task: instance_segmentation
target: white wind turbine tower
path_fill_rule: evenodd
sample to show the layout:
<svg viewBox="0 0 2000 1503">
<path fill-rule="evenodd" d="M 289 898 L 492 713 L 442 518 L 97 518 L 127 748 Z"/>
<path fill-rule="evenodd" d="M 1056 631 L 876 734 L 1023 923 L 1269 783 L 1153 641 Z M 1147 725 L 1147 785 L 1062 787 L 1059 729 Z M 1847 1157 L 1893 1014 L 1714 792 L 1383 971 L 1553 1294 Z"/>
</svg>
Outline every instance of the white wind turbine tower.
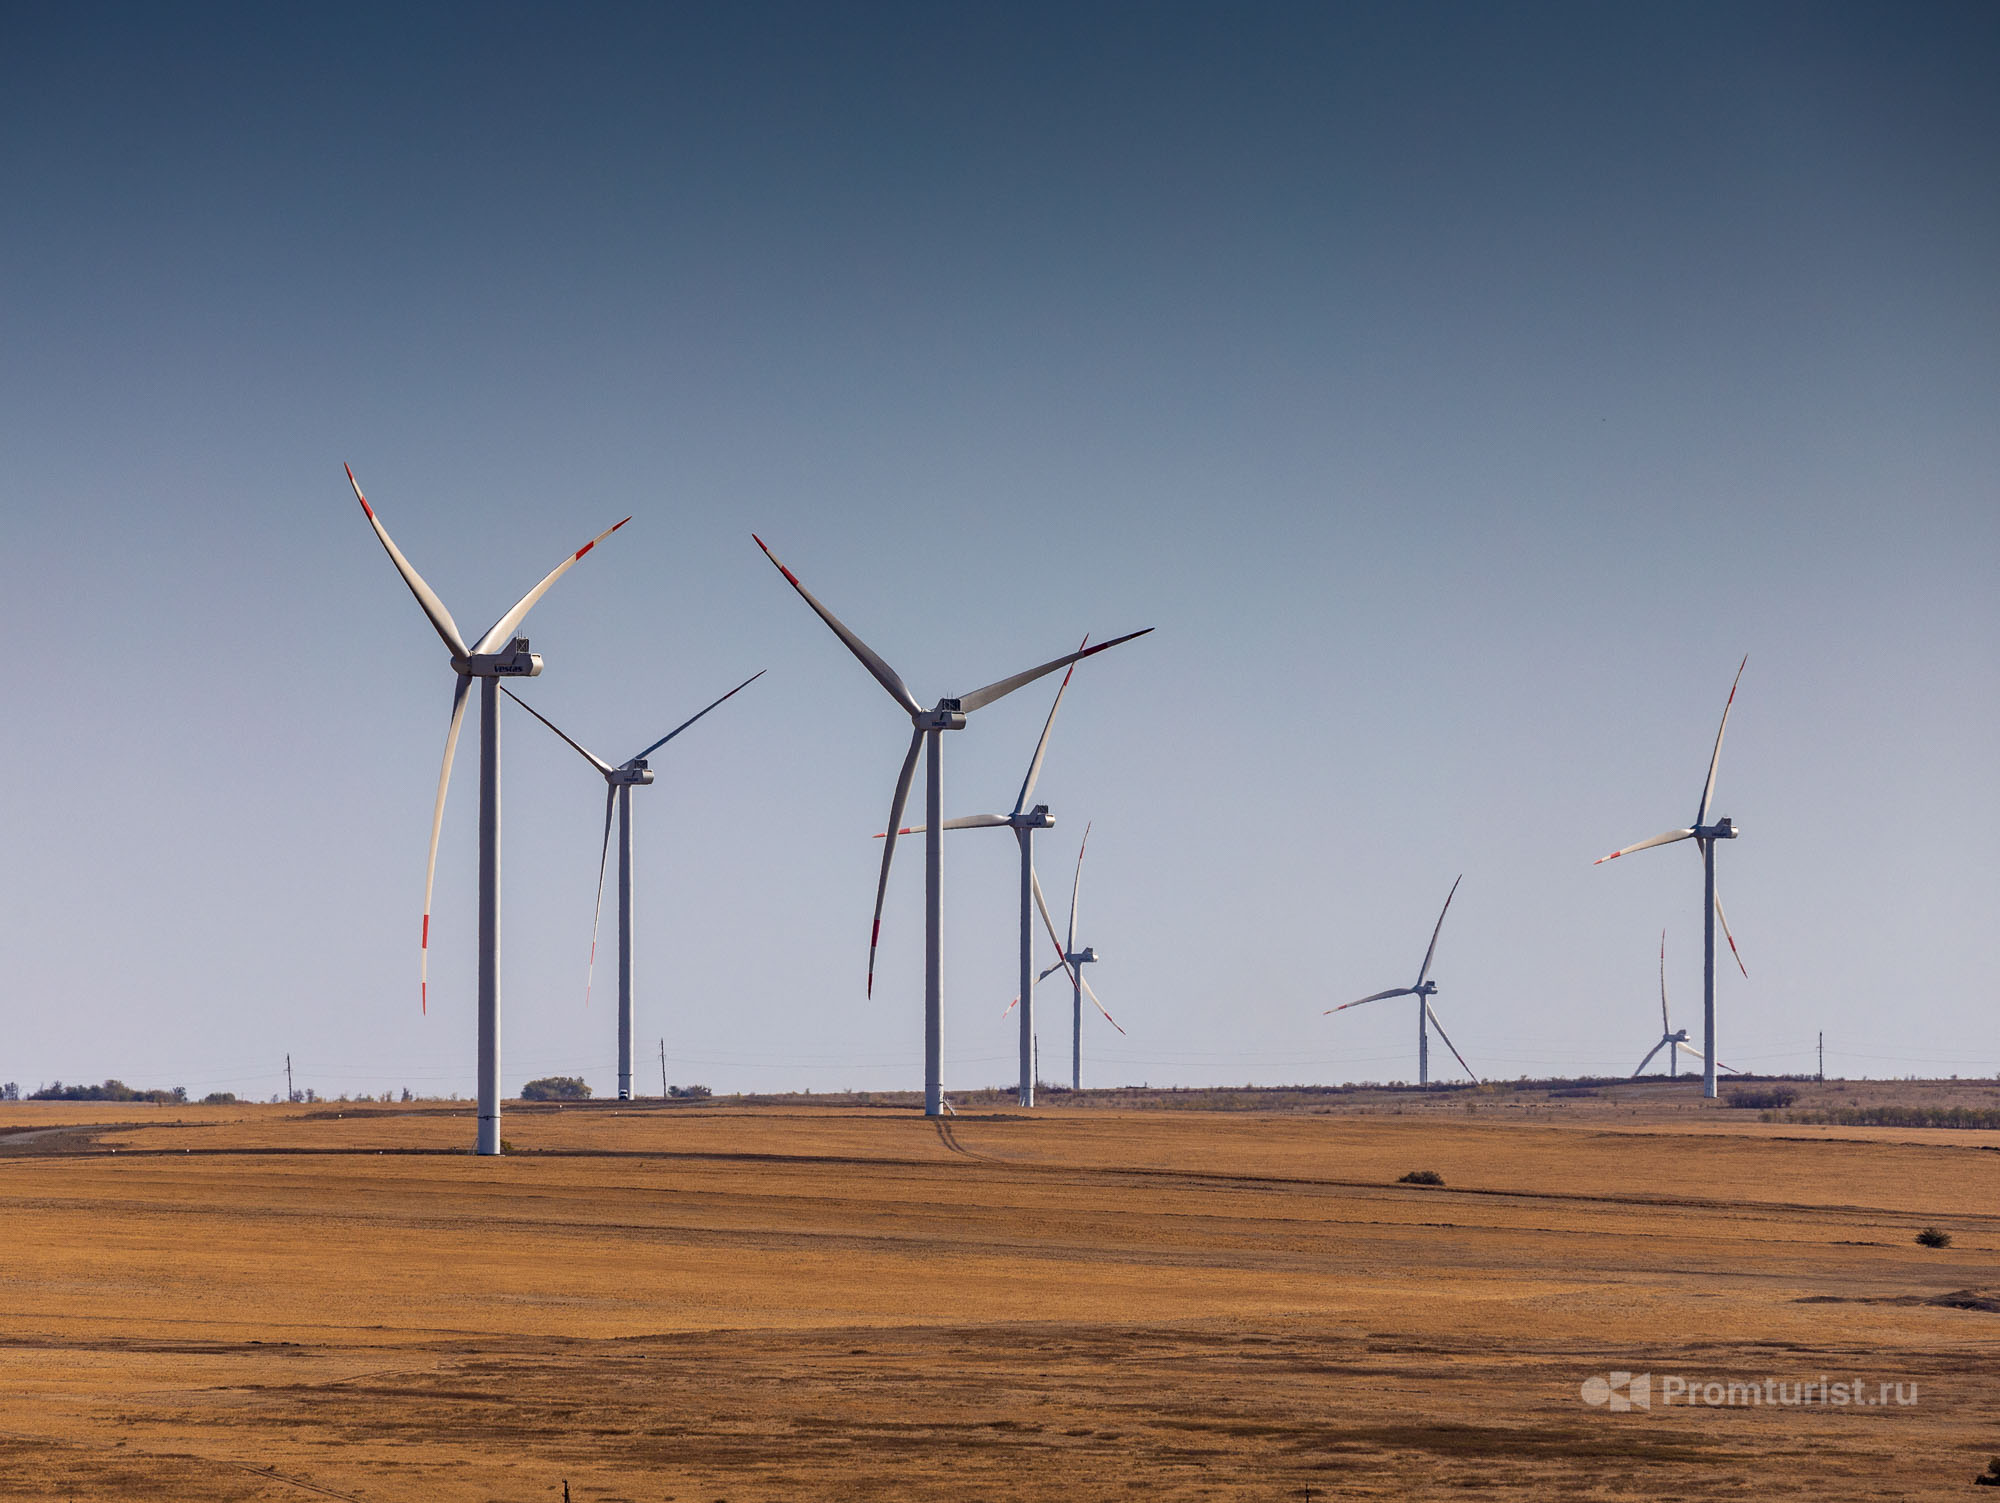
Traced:
<svg viewBox="0 0 2000 1503">
<path fill-rule="evenodd" d="M 870 940 L 867 990 L 872 997 L 872 980 L 887 879 L 918 754 L 926 751 L 925 1115 L 938 1116 L 943 1110 L 941 1079 L 941 927 L 942 733 L 964 729 L 967 715 L 1052 672 L 1152 631 L 1150 627 L 1055 659 L 956 698 L 941 698 L 931 710 L 924 709 L 894 669 L 829 612 L 753 533 L 753 540 L 808 604 L 907 713 L 914 728 L 897 783 L 887 824 Z M 1026 1077 L 1032 1080 L 1032 1061 Z"/>
<path fill-rule="evenodd" d="M 1430 999 L 1439 988 L 1429 975 L 1443 921 L 1463 874 L 1454 883 L 1437 922 L 1416 983 L 1412 987 L 1389 989 L 1325 1011 L 1326 1015 L 1376 1001 L 1402 996 L 1415 996 L 1418 1001 L 1419 1085 L 1428 1086 L 1428 1027 L 1434 1027 L 1467 1074 L 1477 1083 L 1478 1078 L 1449 1039 L 1430 1004 Z"/>
<path fill-rule="evenodd" d="M 478 1016 L 478 1117 L 476 1153 L 500 1153 L 500 746 L 497 683 L 501 677 L 533 677 L 542 673 L 542 658 L 529 650 L 529 640 L 512 634 L 550 586 L 598 543 L 629 521 L 629 517 L 602 532 L 562 561 L 469 647 L 442 601 L 408 562 L 380 522 L 348 468 L 349 481 L 373 530 L 446 647 L 457 678 L 437 790 L 428 856 L 420 950 L 420 1000 L 427 1013 L 428 933 L 441 821 L 457 742 L 472 680 L 481 681 Z"/>
<path fill-rule="evenodd" d="M 1669 1019 L 1667 993 L 1664 968 L 1664 953 L 1665 931 L 1662 931 L 1660 953 L 1660 989 L 1663 1030 L 1661 1038 L 1643 1059 L 1633 1073 L 1632 1079 L 1638 1079 L 1649 1062 L 1665 1047 L 1669 1053 L 1669 1079 L 1678 1079 L 1678 1050 L 1684 1046 L 1692 1053 L 1697 1051 L 1689 1040 L 1686 1028 L 1674 1030 Z M 1737 1073 L 1734 1068 L 1718 1063 L 1719 1068 Z"/>
<path fill-rule="evenodd" d="M 1046 804 L 1028 806 L 1044 760 L 1053 723 L 1075 668 L 1072 662 L 1059 687 L 1011 813 L 967 816 L 944 821 L 943 830 L 994 827 L 1012 828 L 1016 836 L 1020 857 L 1019 950 L 1019 992 L 1016 1002 L 1026 998 L 1020 1021 L 1020 1068 L 1019 1105 L 1033 1107 L 1035 1078 L 1033 1006 L 1032 921 L 1033 905 L 1042 901 L 1033 860 L 1034 832 L 1055 827 Z M 896 834 L 905 835 L 925 832 L 925 825 L 903 827 Z M 1079 646 L 1088 647 L 1088 635 Z M 1041 906 L 1046 920 L 1046 903 Z"/>
<path fill-rule="evenodd" d="M 596 905 L 594 909 L 585 1004 L 590 994 L 614 806 L 618 820 L 620 855 L 618 894 L 619 924 L 618 957 L 619 1004 L 618 1013 L 618 1100 L 632 1100 L 633 1016 L 633 831 L 630 800 L 631 788 L 655 782 L 647 757 L 764 673 L 762 669 L 624 763 L 615 767 L 593 754 L 509 689 L 508 695 L 591 764 L 607 782 L 607 798 Z"/>
<path fill-rule="evenodd" d="M 1713 793 L 1720 751 L 1736 689 L 1748 658 L 1745 654 L 1734 680 L 1718 731 L 1696 818 L 1692 826 L 1669 831 L 1613 852 L 1594 863 L 1598 865 L 1636 851 L 1692 838 L 1696 841 L 1704 866 L 1705 899 L 1704 910 L 1704 1098 L 1717 1097 L 1714 1010 L 1714 928 L 1719 919 L 1732 952 L 1746 979 L 1747 975 L 1716 892 L 1714 870 L 1714 841 L 1736 838 L 1739 832 L 1728 817 L 1718 817 L 1712 824 L 1706 823 Z"/>
</svg>

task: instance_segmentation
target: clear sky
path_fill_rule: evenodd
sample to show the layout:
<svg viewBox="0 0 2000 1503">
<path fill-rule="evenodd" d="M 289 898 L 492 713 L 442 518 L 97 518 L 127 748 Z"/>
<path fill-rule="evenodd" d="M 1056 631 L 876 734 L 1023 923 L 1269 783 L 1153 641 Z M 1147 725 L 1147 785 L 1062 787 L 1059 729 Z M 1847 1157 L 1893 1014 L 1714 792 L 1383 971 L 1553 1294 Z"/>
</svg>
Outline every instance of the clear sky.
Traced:
<svg viewBox="0 0 2000 1503">
<path fill-rule="evenodd" d="M 907 847 L 893 879 L 875 999 L 862 995 L 876 844 L 909 724 L 752 546 L 753 528 L 929 702 L 1121 630 L 1158 630 L 1078 669 L 1045 773 L 1044 882 L 1063 891 L 1087 819 L 1083 938 L 1124 1037 L 1086 1021 L 1086 1084 L 1411 1078 L 1414 1020 L 1403 1002 L 1322 1018 L 1323 1007 L 1413 979 L 1440 901 L 1465 874 L 1438 952 L 1438 1011 L 1472 1065 L 1491 1076 L 1629 1070 L 1656 1037 L 1656 945 L 1665 927 L 1676 1023 L 1699 1027 L 1700 863 L 1685 844 L 1592 869 L 1603 852 L 1691 819 L 1730 676 L 1748 652 L 1715 805 L 1744 830 L 1718 867 L 1750 975 L 1718 982 L 1725 1062 L 1799 1071 L 1824 1028 L 1830 1071 L 1998 1073 L 2000 639 L 2000 11 L 1989 5 L 81 6 L 10 4 L 0 16 L 0 594 L 10 674 L 0 732 L 0 1080 L 102 1079 L 271 1094 L 287 1051 L 319 1091 L 472 1091 L 476 759 L 463 747 L 440 857 L 429 1017 L 416 1006 L 424 843 L 452 681 L 444 654 L 351 500 L 342 461 L 470 633 L 611 521 L 636 519 L 559 583 L 526 623 L 549 668 L 523 694 L 592 749 L 619 761 L 756 669 L 770 673 L 666 750 L 639 810 L 639 1034 L 673 1080 L 727 1089 L 920 1085 L 921 854 Z M 582 999 L 603 785 L 574 754 L 519 712 L 506 721 L 505 1086 L 554 1071 L 614 1084 L 610 975 Z M 953 835 L 947 872 L 946 1088 L 1013 1080 L 1013 843 L 1000 831 Z M 946 798 L 957 813 L 1009 806 L 1054 680 L 981 712 L 948 744 Z M 1066 1076 L 1067 995 L 1044 991 L 1043 1074 Z"/>
</svg>

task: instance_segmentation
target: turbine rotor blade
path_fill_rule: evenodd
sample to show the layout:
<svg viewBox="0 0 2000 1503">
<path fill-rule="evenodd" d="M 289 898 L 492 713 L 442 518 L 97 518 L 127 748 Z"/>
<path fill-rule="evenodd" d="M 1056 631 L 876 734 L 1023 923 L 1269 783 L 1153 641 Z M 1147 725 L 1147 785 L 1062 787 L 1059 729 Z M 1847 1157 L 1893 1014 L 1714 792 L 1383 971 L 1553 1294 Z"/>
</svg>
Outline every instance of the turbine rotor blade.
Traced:
<svg viewBox="0 0 2000 1503">
<path fill-rule="evenodd" d="M 1042 918 L 1050 939 L 1058 954 L 1058 966 L 1050 969 L 1060 968 L 1074 980 L 1081 980 L 1067 958 L 1069 953 L 1055 927 L 1047 905 L 1037 872 L 1031 865 L 1031 887 L 1036 907 Z"/>
<path fill-rule="evenodd" d="M 1738 684 L 1747 662 L 1747 653 L 1739 665 L 1718 731 L 1695 825 L 1706 823 L 1716 777 L 1720 751 L 1728 719 Z"/>
<path fill-rule="evenodd" d="M 594 979 L 594 965 L 608 857 L 616 792 L 616 785 L 608 785 L 604 827 L 600 858 L 600 871 L 594 908 L 589 961 L 587 969 L 586 1004 L 588 1008 Z"/>
<path fill-rule="evenodd" d="M 530 610 L 556 581 L 600 542 L 631 520 L 629 516 L 599 534 L 566 558 L 553 569 L 490 628 L 472 648 L 474 654 L 492 653 L 509 640 Z"/>
<path fill-rule="evenodd" d="M 467 651 L 462 635 L 442 601 L 417 572 L 390 537 L 363 494 L 349 466 L 344 466 L 352 488 L 371 526 L 403 579 L 438 634 L 455 657 L 463 657 Z"/>
<path fill-rule="evenodd" d="M 874 909 L 869 950 L 867 995 L 872 998 L 872 981 L 887 883 L 901 818 L 907 799 L 917 759 L 923 747 L 924 731 L 918 730 L 913 732 L 907 755 L 901 769 L 892 802 Z"/>
<path fill-rule="evenodd" d="M 635 762 L 644 759 L 725 701 L 762 676 L 767 670 L 761 670 L 681 724 L 629 760 Z"/>
<path fill-rule="evenodd" d="M 1014 814 L 1020 814 L 1027 805 L 1039 776 L 1044 759 L 1053 723 L 1074 671 L 1073 662 L 1066 672 L 1052 705 L 1013 810 Z M 1089 638 L 1087 633 L 1079 647 L 1088 647 Z"/>
<path fill-rule="evenodd" d="M 1323 1015 L 1328 1015 L 1372 1002 L 1396 997 L 1417 994 L 1413 988 L 1396 988 L 1379 992 L 1363 998 L 1323 1011 Z"/>
<path fill-rule="evenodd" d="M 877 654 L 812 595 L 789 569 L 780 562 L 760 538 L 753 533 L 753 540 L 798 593 L 832 630 L 879 683 L 913 716 L 921 714 L 923 709 L 900 676 Z"/>
<path fill-rule="evenodd" d="M 940 826 L 941 830 L 993 827 L 1006 827 L 1010 822 L 1008 816 L 987 814 L 960 817 L 945 821 Z M 897 835 L 911 835 L 925 832 L 928 826 L 920 824 L 898 828 Z M 887 832 L 877 832 L 872 838 L 882 840 Z"/>
<path fill-rule="evenodd" d="M 602 774 L 608 777 L 614 770 L 610 765 L 586 749 L 503 684 L 501 690 L 587 760 Z"/>
<path fill-rule="evenodd" d="M 1072 901 L 1069 917 L 1069 935 L 1067 953 L 1075 953 L 1077 927 L 1081 869 L 1092 824 L 1088 821 L 1079 849 L 1073 885 Z"/>
<path fill-rule="evenodd" d="M 1637 851 L 1694 837 L 1694 829 L 1690 827 L 1665 832 L 1656 836 L 1614 851 L 1608 855 L 1597 860 L 1594 864 L 1600 864 Z"/>
<path fill-rule="evenodd" d="M 1672 1030 L 1668 1015 L 1668 1006 L 1664 967 L 1664 952 L 1665 932 L 1663 928 L 1660 949 L 1660 988 L 1663 1029 L 1663 1034 L 1671 1034 Z"/>
<path fill-rule="evenodd" d="M 1434 1011 L 1426 1000 L 1424 1008 L 1426 1014 L 1430 1021 L 1469 1077 L 1477 1084 L 1479 1078 L 1469 1067 L 1443 1028 Z"/>
<path fill-rule="evenodd" d="M 1438 938 L 1444 919 L 1457 887 L 1462 880 L 1462 873 L 1454 882 L 1439 917 L 1416 984 L 1420 987 L 1427 978 L 1433 959 Z"/>
<path fill-rule="evenodd" d="M 1724 914 L 1718 891 L 1715 898 L 1715 910 L 1729 946 L 1732 956 L 1736 961 L 1743 976 L 1747 980 L 1747 970 L 1742 961 L 1735 941 Z"/>
<path fill-rule="evenodd" d="M 1644 1071 L 1646 1067 L 1659 1052 L 1668 1046 L 1669 1040 L 1663 1038 L 1641 1061 L 1632 1073 L 1632 1078 L 1637 1079 Z"/>
<path fill-rule="evenodd" d="M 472 680 L 470 675 L 461 674 L 457 678 L 435 801 L 433 822 L 428 851 L 421 939 L 420 972 L 420 1007 L 427 1015 L 428 936 L 440 833 L 450 775 Z"/>
<path fill-rule="evenodd" d="M 1088 647 L 983 687 L 960 697 L 961 711 L 968 714 L 993 702 L 1051 672 L 1151 632 L 1150 627 L 1109 640 L 1094 647 Z"/>
<path fill-rule="evenodd" d="M 1078 979 L 1083 991 L 1106 1019 L 1122 1036 L 1127 1032 L 1119 1025 L 1097 997 L 1087 980 L 1079 974 Z"/>
</svg>

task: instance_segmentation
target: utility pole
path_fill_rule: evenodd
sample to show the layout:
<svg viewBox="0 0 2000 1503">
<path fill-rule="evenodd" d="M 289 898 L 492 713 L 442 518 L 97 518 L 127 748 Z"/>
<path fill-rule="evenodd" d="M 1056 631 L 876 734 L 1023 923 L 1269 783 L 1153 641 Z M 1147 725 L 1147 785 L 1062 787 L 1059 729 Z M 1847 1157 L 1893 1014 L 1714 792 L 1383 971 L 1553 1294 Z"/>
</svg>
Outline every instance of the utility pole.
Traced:
<svg viewBox="0 0 2000 1503">
<path fill-rule="evenodd" d="M 291 1103 L 297 1099 L 293 1087 L 293 1078 L 291 1057 L 288 1051 L 286 1058 L 287 1092 L 287 1102 Z"/>
<path fill-rule="evenodd" d="M 1824 1082 L 1824 1035 L 1823 1030 L 1818 1033 L 1818 1065 L 1817 1078 L 1819 1082 Z"/>
<path fill-rule="evenodd" d="M 666 1099 L 669 1094 L 663 1036 L 659 1042 L 662 1085 L 662 1100 Z"/>
</svg>

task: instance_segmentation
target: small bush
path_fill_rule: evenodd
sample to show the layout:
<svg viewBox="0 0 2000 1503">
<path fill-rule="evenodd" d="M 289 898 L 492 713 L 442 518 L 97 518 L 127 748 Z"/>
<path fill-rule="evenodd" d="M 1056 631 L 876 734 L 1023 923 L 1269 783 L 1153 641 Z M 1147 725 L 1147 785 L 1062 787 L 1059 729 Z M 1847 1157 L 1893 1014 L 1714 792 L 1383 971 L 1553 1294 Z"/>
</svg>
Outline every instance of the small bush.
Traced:
<svg viewBox="0 0 2000 1503">
<path fill-rule="evenodd" d="M 1952 1239 L 1950 1234 L 1934 1227 L 1927 1227 L 1915 1235 L 1915 1242 L 1927 1248 L 1941 1249 L 1950 1246 Z"/>
<path fill-rule="evenodd" d="M 202 1098 L 200 1105 L 211 1106 L 237 1104 L 239 1098 L 232 1092 L 213 1092 Z"/>
<path fill-rule="evenodd" d="M 1974 1478 L 1974 1484 L 1978 1485 L 2000 1487 L 2000 1457 L 1990 1458 L 1986 1471 Z"/>
<path fill-rule="evenodd" d="M 1723 1103 L 1727 1107 L 1745 1109 L 1777 1109 L 1789 1107 L 1797 1100 L 1798 1094 L 1795 1089 L 1785 1086 L 1779 1086 L 1766 1089 L 1731 1091 L 1724 1096 Z"/>
<path fill-rule="evenodd" d="M 521 1099 L 528 1101 L 563 1101 L 588 1099 L 591 1095 L 591 1089 L 585 1081 L 576 1077 L 546 1077 L 528 1082 L 521 1090 Z"/>
<path fill-rule="evenodd" d="M 710 1087 L 699 1084 L 694 1084 L 685 1087 L 676 1085 L 670 1086 L 668 1092 L 670 1098 L 677 1099 L 697 1100 L 710 1098 L 712 1094 Z"/>
<path fill-rule="evenodd" d="M 1445 1182 L 1441 1174 L 1433 1170 L 1424 1169 L 1410 1171 L 1399 1178 L 1398 1183 L 1428 1186 L 1443 1186 Z"/>
</svg>

